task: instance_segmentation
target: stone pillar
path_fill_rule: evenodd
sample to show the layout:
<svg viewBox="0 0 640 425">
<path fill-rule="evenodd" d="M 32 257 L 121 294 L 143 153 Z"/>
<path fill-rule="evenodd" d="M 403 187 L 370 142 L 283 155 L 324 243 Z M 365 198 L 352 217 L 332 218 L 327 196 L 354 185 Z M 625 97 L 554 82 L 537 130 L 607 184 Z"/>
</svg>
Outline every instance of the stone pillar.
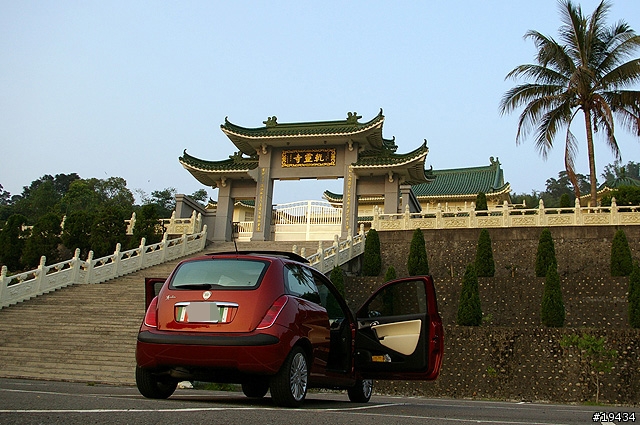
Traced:
<svg viewBox="0 0 640 425">
<path fill-rule="evenodd" d="M 343 203 L 341 237 L 343 239 L 356 234 L 358 230 L 358 192 L 357 187 L 358 183 L 358 179 L 350 165 L 357 162 L 358 158 L 358 153 L 359 143 L 346 143 L 344 149 L 344 164 Z"/>
<path fill-rule="evenodd" d="M 398 176 L 394 174 L 390 171 L 388 175 L 385 177 L 384 208 L 384 214 L 397 214 L 401 212 L 399 209 L 399 189 Z"/>
<path fill-rule="evenodd" d="M 273 181 L 271 178 L 271 148 L 267 152 L 260 155 L 255 201 L 255 210 L 253 234 L 251 240 L 254 241 L 266 241 L 270 240 L 271 234 L 272 207 L 273 187 Z"/>
<path fill-rule="evenodd" d="M 226 180 L 224 184 L 219 184 L 219 189 L 218 200 L 213 237 L 213 241 L 219 241 L 219 242 L 232 240 L 232 228 L 231 223 L 233 219 L 234 200 L 231 196 L 232 180 Z"/>
</svg>

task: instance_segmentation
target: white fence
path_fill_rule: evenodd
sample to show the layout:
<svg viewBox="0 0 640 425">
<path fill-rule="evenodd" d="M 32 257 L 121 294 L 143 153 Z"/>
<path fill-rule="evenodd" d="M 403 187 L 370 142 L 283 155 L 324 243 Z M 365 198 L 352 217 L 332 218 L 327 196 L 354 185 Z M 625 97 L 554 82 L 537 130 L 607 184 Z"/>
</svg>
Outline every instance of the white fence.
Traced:
<svg viewBox="0 0 640 425">
<path fill-rule="evenodd" d="M 274 208 L 272 221 L 274 225 L 273 228 L 273 240 L 278 241 L 297 241 L 304 240 L 309 241 L 332 240 L 333 236 L 341 233 L 342 209 L 333 207 L 327 201 L 316 201 L 310 200 L 276 205 Z"/>
<path fill-rule="evenodd" d="M 613 198 L 611 207 L 581 207 L 577 202 L 574 208 L 545 208 L 543 202 L 535 209 L 514 209 L 506 207 L 487 211 L 476 211 L 472 208 L 466 211 L 446 212 L 439 210 L 429 212 L 394 214 L 381 214 L 376 207 L 370 227 L 380 231 L 412 230 L 417 228 L 424 229 L 494 228 L 499 227 L 539 227 L 562 226 L 629 225 L 640 225 L 640 206 L 632 206 L 618 207 Z"/>
<path fill-rule="evenodd" d="M 3 266 L 0 275 L 0 308 L 4 307 L 74 284 L 88 284 L 99 283 L 122 276 L 129 273 L 198 252 L 204 249 L 206 242 L 207 227 L 205 224 L 201 232 L 188 235 L 184 234 L 178 238 L 169 240 L 166 232 L 162 242 L 146 246 L 144 237 L 139 247 L 135 249 L 121 252 L 119 243 L 114 254 L 93 260 L 93 252 L 89 253 L 87 260 L 80 260 L 78 248 L 74 257 L 70 260 L 47 266 L 45 257 L 41 258 L 40 265 L 37 269 L 7 277 L 7 267 Z"/>
</svg>

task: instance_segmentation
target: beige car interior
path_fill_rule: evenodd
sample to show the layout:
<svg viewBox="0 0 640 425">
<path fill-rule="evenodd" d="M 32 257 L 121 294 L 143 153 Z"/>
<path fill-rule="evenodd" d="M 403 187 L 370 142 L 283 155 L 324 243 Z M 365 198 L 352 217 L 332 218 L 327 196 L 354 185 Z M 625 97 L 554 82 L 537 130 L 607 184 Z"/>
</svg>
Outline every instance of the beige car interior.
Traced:
<svg viewBox="0 0 640 425">
<path fill-rule="evenodd" d="M 383 324 L 376 324 L 371 327 L 376 334 L 382 345 L 404 355 L 409 355 L 413 353 L 417 346 L 421 331 L 421 320 L 412 320 L 402 322 Z"/>
</svg>

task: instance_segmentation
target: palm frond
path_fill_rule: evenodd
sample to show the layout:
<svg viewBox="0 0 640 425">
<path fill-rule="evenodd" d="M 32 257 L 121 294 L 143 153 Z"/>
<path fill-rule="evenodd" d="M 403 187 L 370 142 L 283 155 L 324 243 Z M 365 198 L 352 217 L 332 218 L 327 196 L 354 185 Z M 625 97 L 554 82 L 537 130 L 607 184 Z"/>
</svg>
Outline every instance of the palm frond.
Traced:
<svg viewBox="0 0 640 425">
<path fill-rule="evenodd" d="M 578 152 L 578 145 L 577 140 L 573 134 L 568 126 L 565 141 L 565 168 L 568 177 L 574 187 L 574 191 L 576 198 L 580 198 L 580 191 L 576 173 L 575 170 L 575 158 Z"/>
<path fill-rule="evenodd" d="M 556 135 L 560 128 L 565 127 L 570 127 L 573 116 L 572 115 L 571 106 L 569 102 L 564 102 L 557 105 L 555 108 L 547 110 L 540 120 L 536 133 L 536 137 L 535 146 L 543 158 L 546 159 L 552 147 Z"/>
<path fill-rule="evenodd" d="M 601 129 L 605 129 L 605 139 L 615 158 L 621 161 L 621 156 L 615 135 L 615 127 L 614 118 L 612 110 L 604 97 L 596 94 L 593 99 L 593 106 L 591 113 L 593 120 L 593 128 L 595 132 Z"/>
</svg>

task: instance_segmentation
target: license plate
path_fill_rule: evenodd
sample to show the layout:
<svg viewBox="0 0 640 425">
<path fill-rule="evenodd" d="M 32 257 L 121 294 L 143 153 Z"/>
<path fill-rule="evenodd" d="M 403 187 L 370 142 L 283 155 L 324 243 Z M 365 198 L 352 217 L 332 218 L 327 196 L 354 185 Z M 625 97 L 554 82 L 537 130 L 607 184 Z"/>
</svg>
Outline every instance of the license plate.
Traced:
<svg viewBox="0 0 640 425">
<path fill-rule="evenodd" d="M 177 322 L 196 323 L 226 323 L 230 322 L 231 310 L 237 308 L 236 304 L 209 302 L 195 302 L 191 303 L 185 302 L 175 304 L 175 314 Z"/>
</svg>

